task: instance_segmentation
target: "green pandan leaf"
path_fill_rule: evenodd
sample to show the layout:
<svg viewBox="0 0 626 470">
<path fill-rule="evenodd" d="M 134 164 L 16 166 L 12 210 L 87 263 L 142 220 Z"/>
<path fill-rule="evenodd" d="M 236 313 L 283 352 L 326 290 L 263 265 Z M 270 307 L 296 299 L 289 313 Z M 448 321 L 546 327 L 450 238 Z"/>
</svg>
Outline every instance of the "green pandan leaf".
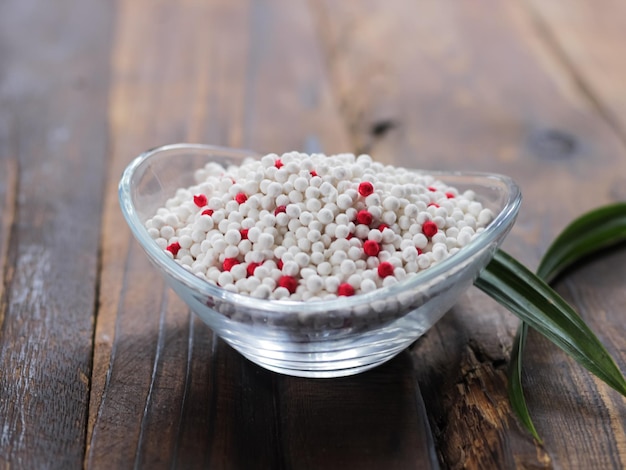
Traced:
<svg viewBox="0 0 626 470">
<path fill-rule="evenodd" d="M 605 348 L 581 318 L 566 301 L 547 284 L 506 253 L 499 251 L 477 280 L 476 285 L 562 349 L 574 359 L 609 385 L 626 396 L 626 380 Z"/>
<path fill-rule="evenodd" d="M 499 250 L 475 283 L 478 287 L 518 316 L 522 321 L 515 340 L 509 373 L 509 395 L 512 407 L 528 430 L 539 440 L 526 405 L 521 382 L 522 356 L 528 325 L 532 326 L 586 368 L 626 397 L 626 380 L 602 344 L 577 313 L 546 283 L 504 252 Z M 626 239 L 626 227 L 614 221 L 619 218 L 626 225 L 625 205 L 618 204 L 599 209 L 578 219 L 563 232 L 552 245 L 542 263 L 540 270 L 547 278 L 554 279 L 565 269 L 593 252 Z M 581 237 L 576 237 L 576 233 L 582 233 Z"/>
<path fill-rule="evenodd" d="M 543 257 L 536 273 L 546 282 L 551 282 L 563 274 L 566 269 L 593 254 L 614 245 L 626 241 L 626 203 L 616 203 L 596 209 L 581 216 L 564 229 L 562 233 L 556 238 Z M 517 332 L 510 360 L 510 365 L 508 373 L 509 383 L 509 397 L 513 408 L 521 421 L 536 439 L 541 441 L 532 421 L 525 401 L 521 379 L 523 356 L 523 351 L 529 326 L 525 322 L 521 322 Z"/>
<path fill-rule="evenodd" d="M 626 241 L 626 203 L 616 203 L 599 208 L 583 215 L 566 227 L 547 250 L 537 271 L 537 275 L 549 283 L 558 277 L 569 267 L 592 254 L 616 244 Z"/>
<path fill-rule="evenodd" d="M 508 372 L 509 385 L 508 390 L 509 400 L 514 411 L 520 420 L 530 433 L 541 443 L 541 439 L 532 421 L 524 396 L 522 382 L 522 357 L 528 330 L 528 324 L 522 321 L 519 326 L 513 345 Z"/>
</svg>

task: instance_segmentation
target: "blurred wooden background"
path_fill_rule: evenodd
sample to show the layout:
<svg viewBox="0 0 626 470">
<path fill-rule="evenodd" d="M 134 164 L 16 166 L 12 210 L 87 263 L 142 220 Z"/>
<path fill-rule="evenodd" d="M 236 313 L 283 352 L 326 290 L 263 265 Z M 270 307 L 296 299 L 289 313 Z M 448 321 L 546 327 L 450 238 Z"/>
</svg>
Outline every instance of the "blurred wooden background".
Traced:
<svg viewBox="0 0 626 470">
<path fill-rule="evenodd" d="M 626 467 L 626 401 L 536 334 L 529 336 L 524 379 L 530 410 L 544 443 L 537 443 L 518 425 L 507 402 L 505 373 L 517 319 L 474 288 L 425 336 L 389 364 L 358 376 L 339 380 L 308 380 L 279 376 L 254 366 L 223 344 L 167 290 L 131 237 L 117 204 L 117 184 L 123 168 L 141 151 L 161 144 L 188 141 L 272 151 L 368 152 L 381 161 L 429 169 L 466 169 L 498 172 L 512 176 L 523 188 L 523 209 L 504 247 L 533 269 L 550 242 L 572 217 L 601 204 L 626 198 L 626 3 L 617 1 L 373 0 L 356 1 L 202 0 L 6 0 L 0 3 L 0 320 L 0 468 L 312 468 L 537 468 L 620 469 Z M 626 372 L 626 250 L 596 258 L 561 281 L 559 291 L 574 304 Z"/>
</svg>

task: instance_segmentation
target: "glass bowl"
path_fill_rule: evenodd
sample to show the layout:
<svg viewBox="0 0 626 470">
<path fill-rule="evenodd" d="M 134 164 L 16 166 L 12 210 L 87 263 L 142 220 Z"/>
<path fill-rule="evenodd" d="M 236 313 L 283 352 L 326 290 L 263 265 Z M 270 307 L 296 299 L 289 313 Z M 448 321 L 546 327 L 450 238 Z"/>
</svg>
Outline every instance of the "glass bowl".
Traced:
<svg viewBox="0 0 626 470">
<path fill-rule="evenodd" d="M 227 291 L 202 280 L 178 264 L 165 253 L 150 236 L 144 224 L 180 187 L 188 187 L 194 184 L 194 171 L 211 161 L 225 165 L 238 163 L 255 153 L 206 145 L 176 144 L 157 148 L 141 154 L 126 168 L 119 185 L 119 199 L 123 213 L 135 237 L 153 264 L 163 276 L 166 282 L 217 335 L 250 360 L 270 370 L 290 375 L 309 377 L 337 377 L 359 373 L 383 363 L 401 352 L 425 332 L 450 309 L 462 293 L 471 286 L 513 225 L 521 202 L 520 189 L 510 178 L 496 174 L 454 172 L 448 173 L 427 172 L 462 192 L 469 189 L 475 192 L 479 201 L 495 213 L 493 221 L 467 245 L 443 261 L 394 285 L 367 293 L 338 299 L 307 302 L 263 300 Z"/>
</svg>

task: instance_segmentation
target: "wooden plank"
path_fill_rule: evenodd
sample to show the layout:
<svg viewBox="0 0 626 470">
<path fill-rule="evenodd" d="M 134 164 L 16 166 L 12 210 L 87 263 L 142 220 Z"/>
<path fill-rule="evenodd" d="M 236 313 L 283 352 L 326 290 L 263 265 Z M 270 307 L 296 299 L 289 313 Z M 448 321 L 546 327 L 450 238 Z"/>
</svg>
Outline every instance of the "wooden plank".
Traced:
<svg viewBox="0 0 626 470">
<path fill-rule="evenodd" d="M 233 462 L 272 462 L 272 446 L 249 447 L 256 455 L 241 452 L 250 436 L 239 432 L 234 423 L 244 421 L 243 410 L 255 405 L 262 411 L 257 425 L 265 425 L 273 419 L 263 419 L 268 408 L 253 382 L 243 391 L 245 406 L 235 399 L 240 386 L 239 369 L 245 361 L 223 344 L 215 341 L 207 328 L 192 319 L 179 300 L 172 297 L 131 238 L 119 211 L 117 199 L 117 181 L 125 165 L 139 152 L 159 144 L 195 139 L 204 140 L 206 125 L 213 132 L 212 143 L 228 144 L 231 137 L 241 143 L 241 97 L 232 92 L 229 99 L 222 95 L 234 85 L 230 75 L 239 66 L 239 58 L 224 53 L 229 49 L 240 47 L 245 38 L 222 43 L 227 31 L 245 27 L 245 12 L 224 3 L 182 2 L 119 2 L 117 33 L 112 59 L 113 72 L 110 108 L 113 147 L 104 216 L 102 291 L 109 294 L 102 298 L 98 319 L 89 423 L 89 444 L 86 461 L 88 467 L 116 467 L 130 465 L 149 468 L 169 464 L 186 468 Z M 250 426 L 250 431 L 260 436 L 255 442 L 262 443 L 266 428 Z M 224 364 L 224 356 L 236 362 L 222 374 L 216 365 Z M 214 76 L 213 65 L 221 75 Z"/>
<path fill-rule="evenodd" d="M 531 334 L 528 339 L 524 379 L 530 411 L 544 437 L 544 442 L 554 459 L 559 461 L 565 467 L 621 469 L 626 465 L 626 423 L 624 419 L 625 399 L 594 377 L 582 371 L 579 366 L 537 334 Z M 576 305 L 579 312 L 608 348 L 621 370 L 626 370 L 626 358 L 624 352 L 624 339 L 626 332 L 623 320 L 624 290 L 623 285 L 625 252 L 621 251 L 614 254 L 607 254 L 590 264 L 583 265 L 559 285 L 559 290 L 566 300 Z M 563 429 L 569 430 L 564 435 Z"/>
<path fill-rule="evenodd" d="M 612 0 L 604 0 L 590 4 L 583 1 L 561 2 L 542 2 L 533 0 L 527 3 L 530 15 L 535 23 L 537 32 L 554 55 L 558 57 L 565 66 L 570 81 L 576 84 L 594 105 L 597 111 L 618 134 L 626 142 L 626 100 L 624 93 L 623 77 L 626 73 L 626 59 L 620 51 L 625 35 L 623 19 L 626 14 L 626 6 L 623 2 Z M 611 187 L 615 198 L 626 199 L 626 192 L 623 185 L 616 181 Z"/>
<path fill-rule="evenodd" d="M 0 126 L 9 125 L 0 132 L 2 196 L 2 228 L 0 234 L 5 292 L 0 300 L 3 319 L 0 334 L 0 465 L 7 468 L 78 467 L 83 461 L 97 283 L 98 248 L 104 160 L 106 155 L 106 125 L 105 108 L 110 6 L 92 1 L 80 2 L 65 0 L 50 4 L 22 0 L 5 2 L 0 6 L 1 56 L 3 74 L 0 83 Z M 12 223 L 10 241 L 6 234 Z"/>
<path fill-rule="evenodd" d="M 437 458 L 420 391 L 411 372 L 411 359 L 409 353 L 403 353 L 384 365 L 356 376 L 329 380 L 314 380 L 286 377 L 279 380 L 279 403 L 282 441 L 287 468 L 312 469 L 341 469 L 348 468 L 371 469 L 439 468 Z"/>
<path fill-rule="evenodd" d="M 525 361 L 529 370 L 525 375 L 525 383 L 528 389 L 538 389 L 529 398 L 530 409 L 541 423 L 546 445 L 565 467 L 600 468 L 624 468 L 626 464 L 626 422 L 624 418 L 626 400 L 589 375 L 579 372 L 580 368 L 559 351 L 555 351 L 538 335 L 530 335 Z M 581 2 L 569 2 L 567 6 L 558 2 L 533 2 L 528 3 L 528 13 L 547 49 L 563 66 L 563 78 L 575 85 L 601 119 L 613 130 L 622 143 L 626 142 L 626 110 L 624 78 L 626 74 L 626 62 L 619 52 L 626 37 L 623 25 L 624 4 L 618 2 L 604 1 L 591 6 Z M 624 291 L 624 251 L 605 253 L 590 264 L 583 265 L 559 284 L 559 289 L 566 299 L 577 306 L 580 313 L 607 346 L 622 371 L 626 371 L 626 357 L 624 343 L 626 328 L 623 319 Z M 624 152 L 615 155 L 619 165 L 606 169 L 614 172 L 601 183 L 612 200 L 626 200 L 626 174 L 624 170 Z M 589 430 L 610 438 L 590 440 L 580 429 Z M 568 413 L 553 407 L 554 400 L 559 400 Z M 586 417 L 573 422 L 569 419 L 572 412 Z M 561 430 L 566 427 L 572 428 L 572 434 L 563 435 Z M 563 389 L 573 391 L 563 396 L 556 391 Z M 559 374 L 550 372 L 558 366 Z M 571 447 L 581 450 L 572 453 Z"/>
<path fill-rule="evenodd" d="M 275 393 L 280 449 L 286 468 L 404 468 L 414 466 L 425 469 L 437 467 L 419 390 L 406 357 L 373 371 L 354 377 L 325 381 L 275 376 Z M 321 40 L 314 30 L 313 18 L 306 2 L 259 2 L 252 13 L 251 70 L 248 81 L 255 84 L 255 92 L 249 94 L 252 104 L 247 112 L 256 129 L 250 135 L 251 147 L 276 152 L 298 149 L 313 151 L 322 149 L 328 153 L 351 151 L 355 146 L 349 139 L 334 100 L 335 91 L 328 88 L 328 77 L 319 47 Z M 267 124 L 267 116 L 273 117 Z"/>
<path fill-rule="evenodd" d="M 0 285 L 0 327 L 2 326 L 6 310 L 6 302 L 5 283 L 7 283 L 11 274 L 13 261 L 9 252 L 10 238 L 15 216 L 17 194 L 18 172 L 18 163 L 16 157 L 16 153 L 12 120 L 7 116 L 0 115 L 0 274 L 3 281 Z"/>
<path fill-rule="evenodd" d="M 366 441 L 381 448 L 393 446 L 399 463 L 404 458 L 427 466 L 432 461 L 427 439 L 428 429 L 418 389 L 405 359 L 402 369 L 390 367 L 375 373 L 379 384 L 393 384 L 397 401 L 390 403 L 386 386 L 363 391 L 363 378 L 343 381 L 332 408 L 322 406 L 334 385 L 304 387 L 309 381 L 297 380 L 298 388 L 285 385 L 291 382 L 253 365 L 215 338 L 161 284 L 125 228 L 117 205 L 116 178 L 134 155 L 157 144 L 187 139 L 225 145 L 251 147 L 263 152 L 297 149 L 345 150 L 349 145 L 339 114 L 334 107 L 310 15 L 305 2 L 259 2 L 247 7 L 229 2 L 166 2 L 132 1 L 118 4 L 110 109 L 112 142 L 110 176 L 104 210 L 102 270 L 101 298 L 96 334 L 86 467 L 119 467 L 130 463 L 140 467 L 162 466 L 228 468 L 277 468 L 306 459 L 323 462 L 327 434 L 302 429 L 298 422 L 303 413 L 316 417 L 317 427 L 331 420 L 350 430 L 352 416 L 336 412 L 346 405 L 368 404 L 359 421 L 381 426 Z M 350 458 L 362 463 L 360 433 L 333 443 L 351 449 Z M 389 435 L 399 437 L 393 419 L 405 410 L 411 411 L 405 417 L 406 441 L 390 442 Z M 364 400 L 353 402 L 358 393 Z M 306 446 L 298 445 L 310 436 Z M 385 407 L 372 406 L 381 401 Z"/>
<path fill-rule="evenodd" d="M 626 423 L 623 418 L 626 401 L 588 375 L 571 373 L 579 368 L 562 354 L 547 347 L 538 349 L 532 346 L 528 351 L 526 360 L 533 373 L 525 376 L 527 386 L 539 389 L 528 399 L 533 413 L 546 431 L 546 444 L 559 450 L 559 459 L 569 466 L 576 464 L 606 468 L 623 468 L 626 464 Z M 623 79 L 626 74 L 626 63 L 620 51 L 626 35 L 623 26 L 624 6 L 621 2 L 604 1 L 590 6 L 583 2 L 570 2 L 567 6 L 552 2 L 529 2 L 529 13 L 550 52 L 562 62 L 569 81 L 576 85 L 596 110 L 598 114 L 622 141 L 626 141 L 626 112 Z M 561 283 L 559 288 L 568 300 L 575 302 L 584 318 L 609 348 L 622 371 L 626 370 L 624 339 L 626 332 L 623 319 L 624 275 L 624 250 L 616 253 L 606 253 L 590 264 L 584 265 Z M 559 430 L 568 424 L 565 417 L 552 407 L 555 388 L 583 390 L 585 399 L 581 399 L 574 393 L 563 398 L 569 408 L 577 410 L 588 418 L 576 425 L 584 427 L 590 424 L 613 438 L 604 440 L 581 440 L 575 443 L 580 452 L 569 452 Z M 602 185 L 614 200 L 626 200 L 626 173 L 617 169 Z M 557 364 L 568 373 L 550 374 L 551 363 Z M 531 337 L 532 344 L 546 342 L 540 338 Z M 540 351 L 551 351 L 548 357 Z"/>
<path fill-rule="evenodd" d="M 572 217 L 616 197 L 615 189 L 626 174 L 626 161 L 619 137 L 570 75 L 569 69 L 544 41 L 527 9 L 514 4 L 483 0 L 479 3 L 383 1 L 372 0 L 355 6 L 349 2 L 323 2 L 317 10 L 318 25 L 326 46 L 337 95 L 358 148 L 372 152 L 377 159 L 426 168 L 490 170 L 512 175 L 522 187 L 525 201 L 516 226 L 504 246 L 533 268 L 550 241 Z M 480 293 L 472 291 L 413 349 L 416 369 L 443 465 L 454 467 L 547 467 L 596 461 L 610 466 L 619 461 L 614 452 L 622 452 L 619 430 L 598 429 L 597 415 L 620 416 L 623 412 L 622 400 L 576 367 L 561 370 L 561 363 L 551 365 L 559 374 L 543 371 L 542 379 L 563 374 L 564 380 L 587 383 L 583 390 L 550 381 L 551 395 L 544 394 L 553 414 L 563 416 L 554 428 L 538 416 L 539 431 L 559 437 L 544 447 L 536 446 L 513 419 L 507 403 L 504 373 L 517 321 Z M 607 334 L 619 312 L 611 308 L 615 303 L 610 296 L 594 305 L 595 310 L 611 312 L 611 320 L 597 326 L 612 352 L 623 359 L 619 341 Z M 533 342 L 533 357 L 554 357 L 554 348 L 544 342 Z M 594 413 L 585 414 L 572 404 L 587 400 L 594 404 Z M 601 449 L 610 449 L 614 456 L 602 458 Z M 528 370 L 533 373 L 537 362 L 529 361 Z M 569 423 L 577 431 L 568 432 L 564 423 Z M 554 393 L 562 394 L 563 399 L 555 403 Z M 598 394 L 611 398 L 596 401 Z"/>
</svg>

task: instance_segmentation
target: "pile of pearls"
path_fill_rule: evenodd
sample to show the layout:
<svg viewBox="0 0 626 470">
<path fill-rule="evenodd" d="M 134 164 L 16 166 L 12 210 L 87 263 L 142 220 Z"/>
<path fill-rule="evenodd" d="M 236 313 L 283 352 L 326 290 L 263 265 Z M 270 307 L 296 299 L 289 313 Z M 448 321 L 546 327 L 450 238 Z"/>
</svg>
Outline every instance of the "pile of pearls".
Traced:
<svg viewBox="0 0 626 470">
<path fill-rule="evenodd" d="M 368 292 L 394 284 L 449 257 L 466 245 L 492 221 L 494 215 L 478 201 L 472 191 L 459 192 L 430 175 L 376 162 L 368 155 L 339 154 L 331 156 L 292 152 L 281 155 L 269 154 L 259 159 L 248 158 L 238 166 L 223 167 L 214 161 L 195 171 L 195 186 L 180 189 L 145 223 L 149 234 L 166 253 L 195 275 L 226 290 L 265 299 L 304 301 L 331 299 Z"/>
</svg>

